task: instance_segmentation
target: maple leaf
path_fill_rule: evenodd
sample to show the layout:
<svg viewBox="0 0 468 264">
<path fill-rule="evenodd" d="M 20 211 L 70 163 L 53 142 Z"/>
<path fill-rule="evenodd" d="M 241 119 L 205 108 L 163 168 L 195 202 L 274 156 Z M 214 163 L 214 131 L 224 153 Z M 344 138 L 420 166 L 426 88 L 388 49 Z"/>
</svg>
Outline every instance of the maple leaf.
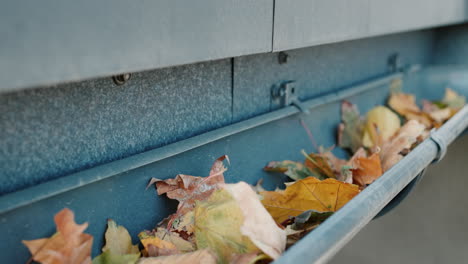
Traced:
<svg viewBox="0 0 468 264">
<path fill-rule="evenodd" d="M 383 143 L 379 154 L 380 156 L 382 169 L 384 173 L 403 158 L 402 151 L 406 149 L 410 149 L 414 143 L 416 143 L 419 137 L 423 134 L 425 130 L 425 126 L 421 124 L 415 120 L 409 120 L 397 133 L 394 137 L 387 141 Z"/>
<path fill-rule="evenodd" d="M 432 121 L 429 115 L 421 110 L 416 103 L 415 96 L 410 94 L 400 93 L 392 93 L 388 101 L 388 105 L 399 114 L 403 116 L 408 120 L 416 120 L 421 123 L 428 127 L 432 127 Z"/>
<path fill-rule="evenodd" d="M 341 106 L 341 110 L 342 122 L 338 128 L 338 145 L 343 148 L 349 148 L 353 153 L 362 146 L 362 137 L 364 129 L 364 123 L 359 113 L 357 106 L 347 101 L 343 101 Z"/>
<path fill-rule="evenodd" d="M 313 177 L 311 177 L 297 181 L 290 185 L 284 191 L 269 191 L 261 192 L 260 195 L 263 196 L 262 203 L 278 224 L 292 216 L 296 216 L 308 210 L 315 210 L 321 212 L 332 212 L 336 211 L 346 204 L 350 200 L 360 192 L 358 186 L 342 182 L 331 178 L 321 181 Z"/>
<path fill-rule="evenodd" d="M 73 213 L 69 208 L 65 208 L 54 216 L 54 220 L 56 225 L 57 231 L 52 237 L 27 241 L 22 241 L 28 248 L 32 255 L 32 260 L 45 264 L 91 264 L 91 259 L 90 255 L 93 238 L 91 235 L 82 232 L 87 228 L 88 224 L 86 223 L 79 225 L 75 223 Z"/>
<path fill-rule="evenodd" d="M 174 221 L 193 209 L 196 201 L 201 201 L 206 199 L 216 190 L 220 188 L 220 185 L 224 184 L 224 177 L 223 173 L 227 170 L 224 166 L 223 160 L 227 159 L 229 161 L 228 157 L 226 155 L 217 159 L 214 163 L 211 169 L 208 177 L 200 177 L 181 174 L 177 175 L 175 179 L 159 180 L 161 179 L 152 178 L 147 186 L 155 184 L 158 194 L 159 195 L 166 194 L 168 198 L 175 199 L 179 201 L 177 212 L 169 219 L 168 227 L 171 228 Z"/>
<path fill-rule="evenodd" d="M 381 164 L 380 157 L 378 153 L 374 153 L 368 157 L 364 154 L 365 155 L 356 155 L 351 159 L 352 167 L 351 171 L 353 179 L 353 183 L 358 185 L 362 187 L 366 187 L 369 183 L 370 184 L 378 178 L 383 174 Z"/>
<path fill-rule="evenodd" d="M 179 254 L 168 256 L 164 256 L 145 258 L 141 258 L 137 264 L 171 264 L 175 263 L 182 264 L 214 264 L 218 263 L 217 258 L 210 250 L 206 249 L 202 249 L 192 252 L 183 254 Z"/>
<path fill-rule="evenodd" d="M 386 141 L 396 133 L 400 127 L 400 119 L 396 114 L 386 107 L 382 106 L 376 106 L 367 113 L 366 118 L 365 130 L 363 138 L 363 145 L 370 148 L 376 145 L 379 146 L 381 143 L 381 141 Z"/>
<path fill-rule="evenodd" d="M 93 260 L 93 264 L 105 264 L 109 263 L 122 264 L 132 264 L 136 262 L 140 257 L 140 253 L 137 245 L 133 245 L 131 238 L 127 230 L 123 226 L 119 226 L 112 219 L 108 219 L 107 225 L 108 225 L 105 235 L 106 243 L 102 250 L 103 253 L 94 259 Z"/>
<path fill-rule="evenodd" d="M 311 176 L 319 178 L 322 178 L 321 174 L 318 173 L 313 170 L 311 170 L 301 162 L 297 162 L 287 160 L 283 161 L 275 161 L 269 162 L 267 166 L 263 167 L 265 171 L 274 172 L 279 172 L 283 173 L 289 177 L 294 180 L 298 180 L 306 178 Z"/>
<path fill-rule="evenodd" d="M 258 253 L 260 250 L 274 259 L 280 256 L 285 247 L 286 241 L 286 235 L 284 231 L 279 228 L 260 202 L 257 196 L 250 186 L 243 182 L 226 185 L 224 189 L 215 191 L 208 200 L 197 203 L 194 211 L 195 227 L 195 235 L 196 243 L 198 248 L 210 248 L 215 251 L 219 258 L 220 263 L 228 263 L 234 255 L 241 254 Z"/>
</svg>

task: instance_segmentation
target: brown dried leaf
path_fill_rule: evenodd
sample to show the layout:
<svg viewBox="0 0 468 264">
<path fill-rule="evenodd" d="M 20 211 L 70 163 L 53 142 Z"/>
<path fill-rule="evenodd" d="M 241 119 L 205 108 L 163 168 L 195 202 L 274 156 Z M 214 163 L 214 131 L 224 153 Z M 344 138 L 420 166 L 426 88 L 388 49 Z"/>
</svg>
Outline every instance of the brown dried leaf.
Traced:
<svg viewBox="0 0 468 264">
<path fill-rule="evenodd" d="M 154 183 L 157 189 L 158 195 L 166 194 L 168 198 L 175 199 L 179 201 L 178 209 L 176 213 L 172 215 L 168 224 L 170 228 L 172 228 L 172 224 L 176 218 L 179 218 L 188 212 L 193 210 L 197 201 L 202 201 L 206 199 L 225 182 L 223 174 L 227 169 L 224 167 L 223 160 L 227 159 L 229 161 L 226 155 L 217 159 L 214 163 L 211 169 L 208 177 L 201 177 L 185 175 L 181 174 L 177 175 L 175 179 L 159 180 L 161 179 L 152 178 L 149 184 L 150 185 Z"/>
<path fill-rule="evenodd" d="M 27 241 L 22 241 L 28 248 L 32 255 L 33 260 L 46 264 L 91 264 L 91 257 L 90 257 L 93 238 L 91 235 L 82 232 L 87 228 L 88 224 L 86 223 L 79 225 L 75 223 L 73 213 L 70 209 L 66 208 L 55 215 L 54 219 L 57 229 L 57 233 L 52 236 L 53 237 Z"/>
<path fill-rule="evenodd" d="M 381 149 L 380 154 L 381 163 L 383 172 L 387 171 L 389 169 L 404 157 L 400 153 L 405 149 L 410 149 L 411 147 L 418 139 L 424 132 L 425 126 L 415 120 L 410 120 L 402 127 L 400 129 L 394 137 L 384 143 Z"/>
</svg>

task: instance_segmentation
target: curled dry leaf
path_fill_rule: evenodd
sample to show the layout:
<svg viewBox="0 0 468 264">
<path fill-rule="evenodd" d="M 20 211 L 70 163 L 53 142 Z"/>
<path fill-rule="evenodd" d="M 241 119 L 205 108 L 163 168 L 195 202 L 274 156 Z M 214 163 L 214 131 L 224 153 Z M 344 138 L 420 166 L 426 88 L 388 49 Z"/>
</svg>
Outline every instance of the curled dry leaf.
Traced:
<svg viewBox="0 0 468 264">
<path fill-rule="evenodd" d="M 168 198 L 179 200 L 178 210 L 170 219 L 168 224 L 171 229 L 174 220 L 182 216 L 186 213 L 192 210 L 195 206 L 196 201 L 202 201 L 206 199 L 225 182 L 223 173 L 227 170 L 224 166 L 223 161 L 229 158 L 225 155 L 217 159 L 214 163 L 211 169 L 208 177 L 201 177 L 185 175 L 181 174 L 177 175 L 175 179 L 160 180 L 153 177 L 148 185 L 156 184 L 158 195 L 166 194 Z"/>
<path fill-rule="evenodd" d="M 305 166 L 310 169 L 309 170 L 318 172 L 316 173 L 322 176 L 321 177 L 317 177 L 315 178 L 321 179 L 332 178 L 336 178 L 336 176 L 327 156 L 320 154 L 311 153 L 309 154 L 305 153 L 305 151 L 302 151 L 302 152 L 306 159 L 305 162 Z"/>
<path fill-rule="evenodd" d="M 350 149 L 353 153 L 363 145 L 362 140 L 364 128 L 364 123 L 358 111 L 357 106 L 347 101 L 343 101 L 341 106 L 341 110 L 342 122 L 338 128 L 338 144 L 340 147 Z"/>
<path fill-rule="evenodd" d="M 261 251 L 273 258 L 279 257 L 285 247 L 286 237 L 285 232 L 278 227 L 268 213 L 262 206 L 257 196 L 250 186 L 243 182 L 231 185 L 226 185 L 225 189 L 215 191 L 208 200 L 197 203 L 194 213 L 195 225 L 195 237 L 198 248 L 209 248 L 215 251 L 219 259 L 220 263 L 229 263 L 234 255 L 243 254 L 258 253 Z"/>
<path fill-rule="evenodd" d="M 388 104 L 391 108 L 404 117 L 408 120 L 416 120 L 424 125 L 429 128 L 432 127 L 432 121 L 428 114 L 423 111 L 418 107 L 416 103 L 415 96 L 410 94 L 400 93 L 392 93 L 389 99 Z"/>
<path fill-rule="evenodd" d="M 180 237 L 178 233 L 170 231 L 164 228 L 159 227 L 154 231 L 143 231 L 138 235 L 142 244 L 149 255 L 152 252 L 164 252 L 173 254 L 174 253 L 179 253 L 190 252 L 195 250 L 195 245 L 189 241 L 186 240 Z M 151 244 L 154 248 L 150 248 Z"/>
<path fill-rule="evenodd" d="M 350 200 L 360 192 L 358 186 L 346 183 L 333 179 L 328 179 L 321 181 L 312 177 L 297 181 L 290 185 L 283 191 L 268 191 L 259 193 L 263 196 L 262 203 L 277 223 L 281 223 L 293 216 L 296 216 L 308 210 L 313 210 L 321 212 L 332 212 L 336 211 L 346 204 Z"/>
<path fill-rule="evenodd" d="M 138 264 L 171 264 L 175 263 L 182 264 L 214 264 L 218 263 L 217 258 L 210 250 L 206 249 L 202 249 L 193 252 L 182 254 L 178 254 L 169 256 L 165 256 L 145 258 L 141 258 L 138 262 Z"/>
<path fill-rule="evenodd" d="M 33 260 L 45 264 L 80 264 L 91 263 L 91 257 L 90 257 L 93 238 L 91 235 L 82 232 L 87 228 L 88 224 L 86 223 L 79 225 L 75 223 L 73 213 L 70 209 L 66 208 L 55 215 L 54 219 L 58 232 L 51 237 L 23 242 L 28 248 L 32 255 Z"/>
<path fill-rule="evenodd" d="M 380 153 L 381 164 L 383 172 L 387 171 L 389 169 L 404 157 L 400 153 L 406 149 L 410 149 L 413 144 L 417 142 L 418 137 L 422 136 L 426 127 L 415 120 L 410 120 L 403 126 L 393 138 L 385 142 L 382 146 Z"/>
<path fill-rule="evenodd" d="M 133 264 L 139 259 L 140 253 L 137 245 L 133 245 L 130 235 L 125 227 L 116 225 L 116 222 L 109 218 L 107 225 L 108 225 L 105 235 L 106 244 L 102 249 L 102 254 L 97 257 L 93 259 L 93 264 Z"/>
<path fill-rule="evenodd" d="M 358 185 L 364 187 L 369 184 L 370 184 L 378 178 L 383 174 L 381 164 L 380 157 L 378 153 L 374 153 L 368 157 L 365 155 L 355 155 L 351 160 L 352 165 L 353 169 L 351 169 L 353 178 L 353 183 Z"/>
<path fill-rule="evenodd" d="M 386 141 L 391 137 L 399 130 L 400 126 L 400 119 L 396 114 L 386 107 L 382 106 L 377 106 L 370 110 L 367 114 L 366 118 L 365 131 L 363 137 L 363 145 L 370 148 L 376 145 L 378 146 L 382 143 L 379 141 Z"/>
<path fill-rule="evenodd" d="M 451 109 L 447 107 L 442 109 L 436 104 L 426 100 L 422 100 L 423 108 L 423 112 L 424 112 L 430 116 L 430 117 L 434 122 L 434 127 L 439 127 L 447 120 L 452 116 L 452 111 Z"/>
<path fill-rule="evenodd" d="M 313 171 L 312 171 L 302 163 L 301 162 L 297 162 L 286 160 L 284 161 L 273 161 L 268 163 L 264 168 L 265 171 L 272 172 L 279 172 L 283 173 L 292 179 L 295 180 L 303 179 L 312 176 L 316 176 Z"/>
</svg>

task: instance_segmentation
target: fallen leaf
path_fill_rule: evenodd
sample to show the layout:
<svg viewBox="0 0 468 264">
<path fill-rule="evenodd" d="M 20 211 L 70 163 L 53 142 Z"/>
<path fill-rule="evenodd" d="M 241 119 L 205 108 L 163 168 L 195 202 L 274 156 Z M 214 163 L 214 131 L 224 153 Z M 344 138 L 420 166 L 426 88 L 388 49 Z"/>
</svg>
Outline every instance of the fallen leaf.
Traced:
<svg viewBox="0 0 468 264">
<path fill-rule="evenodd" d="M 302 152 L 306 159 L 305 162 L 305 166 L 310 169 L 309 170 L 318 172 L 316 173 L 322 176 L 321 177 L 317 177 L 315 178 L 321 179 L 332 178 L 336 178 L 336 176 L 331 166 L 327 156 L 319 154 L 312 153 L 308 154 L 304 151 L 302 151 Z"/>
<path fill-rule="evenodd" d="M 380 145 L 380 141 L 386 141 L 396 133 L 400 127 L 400 119 L 396 114 L 386 107 L 382 106 L 377 106 L 372 109 L 367 113 L 366 117 L 366 121 L 364 134 L 363 139 L 363 145 L 366 147 L 372 147 L 375 145 Z"/>
<path fill-rule="evenodd" d="M 297 181 L 288 187 L 283 191 L 268 191 L 259 193 L 263 196 L 262 203 L 277 223 L 281 223 L 290 217 L 298 215 L 308 210 L 314 210 L 322 212 L 332 212 L 336 211 L 346 204 L 350 200 L 360 192 L 358 186 L 346 183 L 333 179 L 328 179 L 321 181 L 312 177 Z"/>
<path fill-rule="evenodd" d="M 289 177 L 294 180 L 297 180 L 305 178 L 312 176 L 314 177 L 316 176 L 320 177 L 319 175 L 315 175 L 313 171 L 312 171 L 302 163 L 301 162 L 297 162 L 286 160 L 284 161 L 273 161 L 268 163 L 264 168 L 265 171 L 272 172 L 279 172 L 283 173 Z"/>
<path fill-rule="evenodd" d="M 194 211 L 195 225 L 195 235 L 196 243 L 198 248 L 209 248 L 215 251 L 219 259 L 220 263 L 228 263 L 234 255 L 241 254 L 257 253 L 261 250 L 266 254 L 273 258 L 279 257 L 285 246 L 286 238 L 284 231 L 279 228 L 268 213 L 263 207 L 259 201 L 257 196 L 248 184 L 242 182 L 225 186 L 225 189 L 215 191 L 208 200 L 197 203 Z"/>
<path fill-rule="evenodd" d="M 100 255 L 93 259 L 92 264 L 133 264 L 137 262 L 139 258 L 139 254 L 131 254 L 121 255 L 113 254 L 109 251 L 105 251 Z"/>
<path fill-rule="evenodd" d="M 210 250 L 206 249 L 202 249 L 193 252 L 182 254 L 178 254 L 169 256 L 165 256 L 145 258 L 141 258 L 138 262 L 138 264 L 171 264 L 175 263 L 182 264 L 214 264 L 218 263 L 216 257 Z"/>
<path fill-rule="evenodd" d="M 262 260 L 271 260 L 271 259 L 268 255 L 262 254 L 252 253 L 248 253 L 250 254 L 242 254 L 236 255 L 231 259 L 230 264 L 254 264 Z"/>
<path fill-rule="evenodd" d="M 79 225 L 75 223 L 73 212 L 66 207 L 54 216 L 54 220 L 56 225 L 57 231 L 52 237 L 28 241 L 22 241 L 28 248 L 32 255 L 32 260 L 46 264 L 91 264 L 91 257 L 90 257 L 93 238 L 91 235 L 82 232 L 87 228 L 88 224 L 86 223 Z"/>
<path fill-rule="evenodd" d="M 448 107 L 440 109 L 436 104 L 426 100 L 421 101 L 423 105 L 423 109 L 422 111 L 429 115 L 432 120 L 434 121 L 434 125 L 435 127 L 439 127 L 447 120 L 452 116 L 452 110 Z"/>
<path fill-rule="evenodd" d="M 388 101 L 388 105 L 395 111 L 406 118 L 408 120 L 416 120 L 424 125 L 429 128 L 433 126 L 432 121 L 428 114 L 422 111 L 416 103 L 415 97 L 414 95 L 402 93 L 392 93 Z"/>
<path fill-rule="evenodd" d="M 175 199 L 179 201 L 178 209 L 176 213 L 172 215 L 168 224 L 170 228 L 172 228 L 172 224 L 176 218 L 177 218 L 194 209 L 196 201 L 202 201 L 206 199 L 216 190 L 220 188 L 220 185 L 224 184 L 224 178 L 223 173 L 227 170 L 223 164 L 223 160 L 228 159 L 227 156 L 222 156 L 215 161 L 211 169 L 208 177 L 200 177 L 181 174 L 177 175 L 175 179 L 160 180 L 153 177 L 148 185 L 156 184 L 158 195 L 166 194 L 168 198 Z"/>
<path fill-rule="evenodd" d="M 105 235 L 106 243 L 102 250 L 103 253 L 94 259 L 93 260 L 93 264 L 105 264 L 110 263 L 133 264 L 139 259 L 140 253 L 137 245 L 133 245 L 130 235 L 125 227 L 116 225 L 116 222 L 111 219 L 107 220 L 107 229 Z"/>
<path fill-rule="evenodd" d="M 282 252 L 284 251 L 286 242 L 286 236 L 284 231 L 278 227 L 271 216 L 261 203 L 256 194 L 246 182 L 240 182 L 239 183 L 226 185 L 225 188 L 237 202 L 243 214 L 244 220 L 240 228 L 241 233 L 246 236 L 263 252 L 272 258 L 275 259 L 279 258 Z"/>
<path fill-rule="evenodd" d="M 121 255 L 130 254 L 139 254 L 138 245 L 133 245 L 131 238 L 126 228 L 122 226 L 118 226 L 114 220 L 110 219 L 107 221 L 108 226 L 105 235 L 106 243 L 102 250 L 103 251 L 109 251 L 113 254 Z"/>
<path fill-rule="evenodd" d="M 352 161 L 352 165 L 353 169 L 351 169 L 353 178 L 353 183 L 358 185 L 364 187 L 369 184 L 370 184 L 378 178 L 383 174 L 381 164 L 380 157 L 378 153 L 373 153 L 370 157 L 362 156 L 355 157 Z"/>
<path fill-rule="evenodd" d="M 394 165 L 404 157 L 400 153 L 405 149 L 410 149 L 411 147 L 424 132 L 425 126 L 421 124 L 415 120 L 410 120 L 401 128 L 393 138 L 387 141 L 383 144 L 379 154 L 380 155 L 382 170 L 384 172 L 391 168 Z"/>
<path fill-rule="evenodd" d="M 458 94 L 453 90 L 449 88 L 446 88 L 444 98 L 442 99 L 442 103 L 446 105 L 450 108 L 454 109 L 455 111 L 462 108 L 466 103 L 466 99 L 465 97 Z"/>
<path fill-rule="evenodd" d="M 148 245 L 152 245 L 158 249 L 170 250 L 176 252 L 190 252 L 195 250 L 195 245 L 189 241 L 186 240 L 180 237 L 178 233 L 170 231 L 164 228 L 159 227 L 154 231 L 144 231 L 139 234 L 138 235 L 142 244 L 148 253 L 150 250 Z"/>
<path fill-rule="evenodd" d="M 338 145 L 343 148 L 349 148 L 353 153 L 362 146 L 362 139 L 364 130 L 364 123 L 358 111 L 357 106 L 347 101 L 343 101 L 341 107 L 342 122 L 338 128 Z"/>
<path fill-rule="evenodd" d="M 294 230 L 304 230 L 316 225 L 324 221 L 330 216 L 334 213 L 332 212 L 321 212 L 314 210 L 308 210 L 304 212 L 295 217 L 293 224 L 292 223 L 291 228 Z"/>
</svg>

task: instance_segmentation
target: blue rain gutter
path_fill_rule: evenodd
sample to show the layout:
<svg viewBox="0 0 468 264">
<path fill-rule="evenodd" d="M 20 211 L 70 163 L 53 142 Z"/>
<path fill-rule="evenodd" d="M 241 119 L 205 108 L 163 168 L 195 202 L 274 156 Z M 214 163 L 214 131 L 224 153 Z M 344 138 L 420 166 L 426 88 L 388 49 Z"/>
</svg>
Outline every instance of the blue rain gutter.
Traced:
<svg viewBox="0 0 468 264">
<path fill-rule="evenodd" d="M 274 262 L 275 264 L 288 263 L 325 263 L 333 256 L 360 231 L 363 227 L 379 213 L 385 205 L 389 202 L 412 180 L 433 161 L 441 159 L 446 151 L 447 146 L 455 140 L 468 126 L 468 106 L 467 105 L 440 128 L 432 133 L 430 138 L 427 139 L 414 149 L 403 159 L 329 218 L 317 228 L 310 233 L 298 242 L 285 253 L 281 258 Z"/>
</svg>

